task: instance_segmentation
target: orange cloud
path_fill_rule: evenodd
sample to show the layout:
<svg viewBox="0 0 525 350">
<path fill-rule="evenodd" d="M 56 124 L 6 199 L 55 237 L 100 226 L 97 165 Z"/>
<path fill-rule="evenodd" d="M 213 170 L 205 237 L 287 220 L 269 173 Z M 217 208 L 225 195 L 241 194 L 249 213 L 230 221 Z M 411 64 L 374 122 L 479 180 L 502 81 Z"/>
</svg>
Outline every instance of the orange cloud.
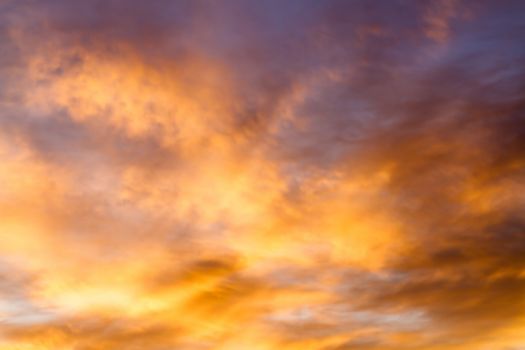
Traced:
<svg viewBox="0 0 525 350">
<path fill-rule="evenodd" d="M 523 342 L 524 284 L 523 203 L 523 103 L 518 84 L 524 72 L 512 63 L 524 57 L 516 40 L 492 42 L 493 32 L 511 33 L 516 27 L 505 5 L 480 5 L 475 8 L 452 1 L 421 5 L 394 2 L 382 4 L 231 3 L 151 4 L 135 1 L 14 3 L 0 2 L 0 41 L 5 48 L 0 75 L 0 349 L 189 349 L 331 350 L 354 349 L 517 349 Z M 497 59 L 479 54 L 493 49 L 492 44 L 508 54 Z M 428 57 L 434 42 L 447 43 L 447 49 Z M 462 10 L 481 16 L 463 24 Z M 465 57 L 479 57 L 466 65 Z"/>
</svg>

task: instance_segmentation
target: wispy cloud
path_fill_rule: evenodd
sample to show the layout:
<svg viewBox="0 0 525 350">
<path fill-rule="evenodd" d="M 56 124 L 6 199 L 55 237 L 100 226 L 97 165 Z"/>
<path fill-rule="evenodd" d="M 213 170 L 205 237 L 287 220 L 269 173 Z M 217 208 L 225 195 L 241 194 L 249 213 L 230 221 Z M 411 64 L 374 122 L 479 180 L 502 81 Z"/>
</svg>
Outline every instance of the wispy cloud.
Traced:
<svg viewBox="0 0 525 350">
<path fill-rule="evenodd" d="M 525 6 L 519 1 L 381 1 L 220 1 L 7 1 L 0 3 L 0 349 L 188 349 L 327 350 L 360 349 L 517 349 L 524 344 L 525 298 L 525 122 L 524 118 Z"/>
</svg>

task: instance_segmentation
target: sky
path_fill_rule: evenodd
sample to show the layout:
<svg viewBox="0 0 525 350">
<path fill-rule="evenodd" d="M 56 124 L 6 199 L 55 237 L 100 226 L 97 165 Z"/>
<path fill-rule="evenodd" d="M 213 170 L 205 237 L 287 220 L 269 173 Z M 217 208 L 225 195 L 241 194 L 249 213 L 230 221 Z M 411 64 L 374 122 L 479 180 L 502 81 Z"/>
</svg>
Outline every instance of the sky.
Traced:
<svg viewBox="0 0 525 350">
<path fill-rule="evenodd" d="M 0 350 L 525 350 L 525 2 L 501 0 L 377 0 L 217 0 L 169 1 L 115 0 L 0 0 Z"/>
</svg>

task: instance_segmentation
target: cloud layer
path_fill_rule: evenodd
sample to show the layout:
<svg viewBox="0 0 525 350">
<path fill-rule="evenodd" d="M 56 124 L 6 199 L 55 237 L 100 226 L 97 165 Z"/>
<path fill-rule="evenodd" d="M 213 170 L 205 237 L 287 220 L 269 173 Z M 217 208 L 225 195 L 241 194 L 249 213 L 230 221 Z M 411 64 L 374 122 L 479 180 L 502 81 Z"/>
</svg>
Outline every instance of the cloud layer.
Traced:
<svg viewBox="0 0 525 350">
<path fill-rule="evenodd" d="M 221 350 L 466 349 L 517 350 L 525 345 L 525 173 L 525 5 L 520 1 L 219 1 L 128 1 L 0 0 L 0 350 L 77 350 L 142 349 Z"/>
</svg>

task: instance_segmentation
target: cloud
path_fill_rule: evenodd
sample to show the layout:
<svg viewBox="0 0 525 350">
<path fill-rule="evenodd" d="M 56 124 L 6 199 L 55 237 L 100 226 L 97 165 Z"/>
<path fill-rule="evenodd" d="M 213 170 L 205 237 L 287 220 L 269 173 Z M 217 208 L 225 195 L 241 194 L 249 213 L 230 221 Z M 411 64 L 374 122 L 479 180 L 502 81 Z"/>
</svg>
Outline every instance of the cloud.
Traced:
<svg viewBox="0 0 525 350">
<path fill-rule="evenodd" d="M 287 349 L 513 349 L 523 345 L 524 285 L 525 136 L 524 103 L 523 5 L 518 1 L 489 2 L 443 1 L 403 2 L 211 1 L 94 1 L 77 2 L 53 1 L 0 1 L 0 277 L 0 349 Z"/>
</svg>

